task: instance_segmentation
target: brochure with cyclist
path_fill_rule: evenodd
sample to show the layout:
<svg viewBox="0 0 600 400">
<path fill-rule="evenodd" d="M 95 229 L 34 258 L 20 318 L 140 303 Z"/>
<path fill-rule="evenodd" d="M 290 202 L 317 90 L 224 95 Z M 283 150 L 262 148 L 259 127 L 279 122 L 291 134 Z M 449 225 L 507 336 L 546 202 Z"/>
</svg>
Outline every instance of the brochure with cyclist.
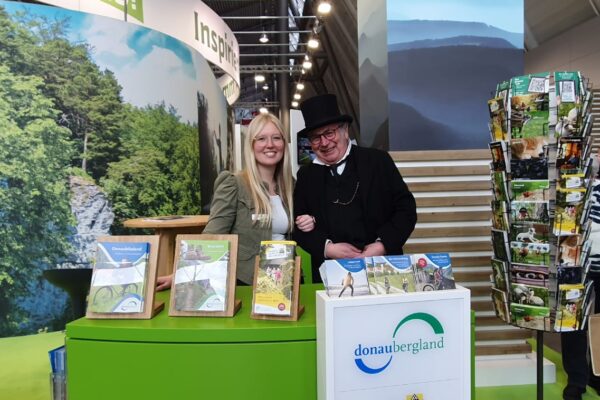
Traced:
<svg viewBox="0 0 600 400">
<path fill-rule="evenodd" d="M 447 253 L 427 253 L 425 254 L 414 254 L 411 256 L 415 275 L 416 285 L 416 291 L 442 290 L 445 289 L 455 289 L 455 283 L 452 271 L 450 255 Z"/>
<path fill-rule="evenodd" d="M 258 314 L 285 316 L 291 315 L 291 310 L 295 264 L 295 250 L 296 242 L 292 241 L 262 241 L 260 251 L 260 259 L 255 280 L 254 290 L 253 313 Z"/>
<path fill-rule="evenodd" d="M 407 255 L 391 255 L 389 256 L 379 256 L 369 257 L 372 261 L 373 267 L 376 273 L 374 282 L 369 281 L 371 294 L 388 294 L 414 292 L 416 291 L 416 284 L 413 270 L 411 257 Z"/>
<path fill-rule="evenodd" d="M 230 255 L 230 244 L 228 240 L 193 240 L 185 239 L 179 241 L 179 253 L 176 258 L 174 276 L 174 309 L 178 311 L 225 311 L 227 304 L 227 288 L 228 266 Z"/>
<path fill-rule="evenodd" d="M 325 260 L 321 266 L 320 271 L 327 293 L 331 297 L 349 297 L 366 295 L 370 294 L 365 262 L 364 258 L 358 258 L 354 259 Z"/>
<path fill-rule="evenodd" d="M 140 313 L 144 311 L 144 307 L 146 291 L 147 269 L 150 247 L 148 242 L 107 242 L 98 242 L 96 256 L 92 275 L 88 306 L 88 311 L 95 313 Z"/>
</svg>

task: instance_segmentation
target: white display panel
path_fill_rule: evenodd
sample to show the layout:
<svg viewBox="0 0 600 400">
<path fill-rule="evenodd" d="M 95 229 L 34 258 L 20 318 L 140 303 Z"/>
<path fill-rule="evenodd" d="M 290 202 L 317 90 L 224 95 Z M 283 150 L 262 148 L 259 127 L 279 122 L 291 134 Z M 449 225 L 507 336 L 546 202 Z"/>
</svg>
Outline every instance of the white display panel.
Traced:
<svg viewBox="0 0 600 400">
<path fill-rule="evenodd" d="M 466 288 L 459 287 L 455 290 L 337 299 L 328 297 L 325 292 L 317 292 L 317 327 L 318 393 L 320 400 L 349 400 L 371 398 L 380 400 L 393 399 L 430 399 L 461 400 L 470 398 L 470 293 Z"/>
</svg>

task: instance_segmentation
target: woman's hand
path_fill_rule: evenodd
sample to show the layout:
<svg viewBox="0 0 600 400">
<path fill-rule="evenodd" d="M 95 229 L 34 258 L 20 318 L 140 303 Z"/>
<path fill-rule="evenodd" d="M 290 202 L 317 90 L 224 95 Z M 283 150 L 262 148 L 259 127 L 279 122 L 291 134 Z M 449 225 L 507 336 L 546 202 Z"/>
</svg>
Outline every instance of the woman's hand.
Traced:
<svg viewBox="0 0 600 400">
<path fill-rule="evenodd" d="M 297 217 L 296 217 L 295 221 L 297 228 L 303 232 L 309 232 L 313 230 L 316 224 L 315 218 L 314 217 L 310 215 L 305 214 Z"/>
<path fill-rule="evenodd" d="M 173 275 L 169 275 L 165 276 L 159 276 L 157 279 L 157 283 L 156 290 L 159 291 L 165 290 L 171 288 L 173 277 Z"/>
</svg>

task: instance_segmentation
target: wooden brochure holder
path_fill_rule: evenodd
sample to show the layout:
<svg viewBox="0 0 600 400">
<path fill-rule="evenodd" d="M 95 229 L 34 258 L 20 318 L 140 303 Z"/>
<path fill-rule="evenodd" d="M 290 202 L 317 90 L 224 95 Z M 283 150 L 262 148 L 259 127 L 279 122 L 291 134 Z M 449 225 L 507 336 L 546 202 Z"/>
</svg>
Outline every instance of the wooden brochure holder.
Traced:
<svg viewBox="0 0 600 400">
<path fill-rule="evenodd" d="M 219 317 L 232 317 L 238 312 L 241 307 L 241 300 L 235 298 L 236 276 L 238 245 L 238 235 L 186 234 L 184 235 L 177 235 L 173 269 L 173 281 L 171 289 L 169 315 L 172 316 L 196 316 Z M 175 308 L 176 302 L 176 295 L 178 291 L 176 285 L 176 275 L 182 255 L 181 250 L 182 241 L 193 241 L 191 240 L 214 241 L 229 241 L 229 251 L 226 284 L 226 306 L 224 311 L 206 311 L 178 310 Z"/>
<path fill-rule="evenodd" d="M 295 263 L 293 279 L 291 306 L 291 315 L 285 316 L 266 314 L 258 314 L 254 312 L 255 299 L 256 295 L 256 289 L 260 263 L 260 256 L 256 256 L 253 287 L 252 309 L 250 317 L 257 320 L 269 320 L 292 321 L 297 321 L 304 312 L 304 305 L 299 305 L 300 275 L 301 277 L 301 258 L 298 256 L 295 257 Z"/>
<path fill-rule="evenodd" d="M 132 313 L 108 312 L 104 313 L 90 311 L 89 304 L 97 300 L 97 296 L 101 296 L 105 295 L 110 296 L 119 295 L 118 290 L 122 290 L 122 294 L 125 294 L 130 285 L 125 285 L 121 288 L 114 288 L 114 285 L 109 285 L 102 287 L 94 291 L 90 287 L 90 295 L 88 301 L 88 308 L 86 314 L 86 318 L 91 319 L 151 319 L 164 308 L 164 302 L 156 302 L 155 297 L 155 293 L 157 273 L 157 264 L 159 236 L 155 235 L 134 235 L 130 236 L 107 236 L 98 238 L 98 243 L 137 243 L 146 242 L 150 244 L 146 270 L 146 274 L 144 278 L 145 290 L 143 311 Z M 97 270 L 95 265 L 92 277 L 92 286 L 94 282 L 94 275 Z M 102 290 L 105 294 L 100 294 Z M 95 258 L 98 259 L 98 254 Z"/>
</svg>

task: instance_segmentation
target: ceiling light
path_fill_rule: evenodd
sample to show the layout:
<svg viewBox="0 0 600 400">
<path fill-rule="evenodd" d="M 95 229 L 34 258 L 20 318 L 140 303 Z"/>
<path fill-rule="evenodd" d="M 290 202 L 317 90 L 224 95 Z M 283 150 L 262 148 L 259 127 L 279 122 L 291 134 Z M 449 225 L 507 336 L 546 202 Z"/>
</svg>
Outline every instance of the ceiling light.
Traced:
<svg viewBox="0 0 600 400">
<path fill-rule="evenodd" d="M 269 87 L 268 83 L 265 83 L 262 87 L 263 90 L 268 90 L 269 88 Z"/>
<path fill-rule="evenodd" d="M 302 75 L 306 74 L 306 70 L 303 68 L 302 67 L 301 73 Z"/>
<path fill-rule="evenodd" d="M 292 101 L 291 103 L 292 107 L 297 108 L 299 104 L 298 101 Z"/>
<path fill-rule="evenodd" d="M 312 49 L 317 49 L 319 46 L 319 42 L 317 38 L 311 37 L 308 41 L 307 43 L 308 47 Z"/>
<path fill-rule="evenodd" d="M 265 76 L 261 74 L 256 74 L 254 78 L 256 82 L 259 82 L 260 83 L 265 81 Z"/>
<path fill-rule="evenodd" d="M 302 96 L 298 93 L 295 93 L 293 96 L 295 100 L 299 100 L 301 97 Z"/>
<path fill-rule="evenodd" d="M 303 90 L 305 86 L 304 84 L 299 82 L 298 84 L 297 82 L 297 87 L 296 85 L 297 90 Z"/>
<path fill-rule="evenodd" d="M 260 113 L 264 114 L 268 113 L 268 109 L 265 107 L 260 107 L 259 110 Z"/>
<path fill-rule="evenodd" d="M 331 3 L 327 0 L 322 0 L 319 4 L 317 10 L 318 13 L 324 15 L 325 15 L 329 14 L 332 8 Z"/>
<path fill-rule="evenodd" d="M 312 62 L 311 61 L 307 59 L 308 60 L 304 60 L 302 66 L 305 69 L 311 69 L 312 65 Z"/>
<path fill-rule="evenodd" d="M 269 39 L 266 33 L 264 32 L 263 32 L 259 39 L 259 42 L 264 44 L 265 43 L 269 42 Z"/>
</svg>

